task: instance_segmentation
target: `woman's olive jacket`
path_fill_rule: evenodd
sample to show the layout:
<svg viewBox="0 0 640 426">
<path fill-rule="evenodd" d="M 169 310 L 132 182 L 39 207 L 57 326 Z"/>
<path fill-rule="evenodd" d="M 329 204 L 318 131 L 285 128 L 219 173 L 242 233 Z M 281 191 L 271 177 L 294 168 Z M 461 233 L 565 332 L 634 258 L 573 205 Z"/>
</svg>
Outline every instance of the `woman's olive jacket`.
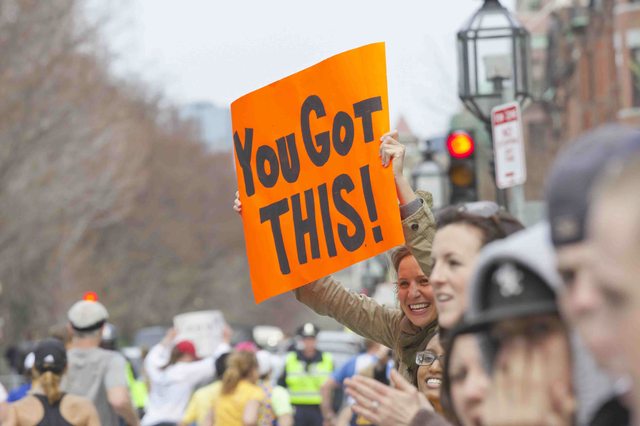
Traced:
<svg viewBox="0 0 640 426">
<path fill-rule="evenodd" d="M 331 317 L 359 335 L 382 344 L 394 350 L 394 354 L 398 370 L 405 378 L 415 385 L 417 368 L 415 362 L 416 353 L 424 348 L 427 340 L 431 338 L 437 330 L 437 319 L 423 328 L 413 325 L 400 309 L 381 305 L 371 298 L 348 290 L 331 276 L 327 276 L 295 290 L 296 298 L 319 314 Z M 431 270 L 431 250 L 435 229 L 435 221 L 431 208 L 432 202 L 431 194 L 418 191 L 419 199 L 401 208 L 402 216 L 408 216 L 401 221 L 406 243 L 427 277 Z"/>
</svg>

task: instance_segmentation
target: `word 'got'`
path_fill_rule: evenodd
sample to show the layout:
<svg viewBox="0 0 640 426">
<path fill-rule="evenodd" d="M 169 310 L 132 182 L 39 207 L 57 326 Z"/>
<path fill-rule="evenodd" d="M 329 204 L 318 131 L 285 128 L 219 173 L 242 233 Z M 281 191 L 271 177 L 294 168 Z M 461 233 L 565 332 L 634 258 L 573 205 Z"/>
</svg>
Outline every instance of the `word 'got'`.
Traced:
<svg viewBox="0 0 640 426">
<path fill-rule="evenodd" d="M 338 155 L 345 156 L 349 153 L 354 141 L 354 121 L 349 114 L 343 111 L 337 112 L 333 118 L 331 131 L 327 130 L 312 136 L 310 123 L 311 113 L 315 113 L 316 118 L 323 118 L 326 114 L 324 104 L 318 95 L 309 95 L 302 104 L 300 112 L 300 128 L 306 153 L 313 164 L 318 167 L 322 167 L 329 159 L 331 152 L 331 145 Z M 269 145 L 259 145 L 255 155 L 255 171 L 261 184 L 266 188 L 272 188 L 277 182 L 281 173 L 287 183 L 297 182 L 300 172 L 300 162 L 295 133 L 291 133 L 276 140 L 277 151 Z M 248 197 L 255 194 L 254 170 L 252 166 L 253 154 L 253 128 L 245 128 L 245 140 L 243 145 L 237 131 L 233 135 L 236 154 L 244 176 L 245 190 Z M 368 143 L 374 140 L 372 118 L 372 113 L 382 110 L 381 96 L 366 99 L 353 104 L 353 116 L 361 120 L 364 138 L 364 142 Z"/>
</svg>

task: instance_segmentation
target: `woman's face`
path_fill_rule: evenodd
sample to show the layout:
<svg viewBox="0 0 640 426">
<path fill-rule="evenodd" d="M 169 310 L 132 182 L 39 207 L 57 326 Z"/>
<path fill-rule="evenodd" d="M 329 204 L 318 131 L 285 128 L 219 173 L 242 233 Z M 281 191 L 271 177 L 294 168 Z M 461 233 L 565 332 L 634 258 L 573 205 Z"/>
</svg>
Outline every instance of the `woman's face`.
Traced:
<svg viewBox="0 0 640 426">
<path fill-rule="evenodd" d="M 440 390 L 442 382 L 442 366 L 440 360 L 444 355 L 444 351 L 440 343 L 437 333 L 428 343 L 424 352 L 428 353 L 436 358 L 430 365 L 419 365 L 417 372 L 417 378 L 418 390 L 423 393 L 432 404 L 440 411 Z"/>
<path fill-rule="evenodd" d="M 489 387 L 489 378 L 482 365 L 481 355 L 477 340 L 473 334 L 457 336 L 450 357 L 450 365 L 448 370 L 452 405 L 456 415 L 463 426 L 469 426 L 482 425 L 482 414 L 484 399 Z"/>
<path fill-rule="evenodd" d="M 472 270 L 475 265 L 477 256 L 482 246 L 482 233 L 478 228 L 464 223 L 454 223 L 437 230 L 433 243 L 432 254 L 434 264 L 430 278 L 432 286 L 438 313 L 438 320 L 441 327 L 446 328 L 451 328 L 460 320 L 466 308 L 466 291 Z"/>
<path fill-rule="evenodd" d="M 419 327 L 424 327 L 435 320 L 438 316 L 434 305 L 432 289 L 428 277 L 424 274 L 415 258 L 410 254 L 401 260 L 398 266 L 398 281 L 397 285 L 398 291 L 398 300 L 402 310 L 411 323 Z"/>
</svg>

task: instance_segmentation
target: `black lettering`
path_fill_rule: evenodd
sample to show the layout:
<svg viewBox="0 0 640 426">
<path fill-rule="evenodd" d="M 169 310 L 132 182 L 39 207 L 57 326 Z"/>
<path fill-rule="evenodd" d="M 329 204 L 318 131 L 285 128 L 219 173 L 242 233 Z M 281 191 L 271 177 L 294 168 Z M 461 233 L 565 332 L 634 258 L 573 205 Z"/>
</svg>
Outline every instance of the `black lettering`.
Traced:
<svg viewBox="0 0 640 426">
<path fill-rule="evenodd" d="M 333 145 L 337 153 L 342 156 L 347 155 L 353 145 L 354 135 L 354 125 L 352 119 L 346 112 L 339 111 L 334 118 L 332 132 Z M 341 138 L 342 129 L 344 128 L 345 134 L 344 138 Z"/>
<path fill-rule="evenodd" d="M 342 197 L 341 191 L 351 192 L 355 187 L 353 182 L 349 176 L 345 174 L 340 174 L 333 182 L 332 189 L 334 205 L 338 211 L 354 225 L 355 229 L 353 235 L 349 235 L 347 225 L 342 224 L 338 224 L 338 236 L 343 246 L 349 251 L 355 251 L 362 245 L 365 235 L 364 225 L 357 211 L 348 203 Z"/>
<path fill-rule="evenodd" d="M 362 182 L 362 186 L 366 205 L 369 217 L 372 223 L 378 220 L 377 210 L 371 184 L 370 174 L 368 165 L 367 165 L 360 168 L 360 173 Z M 382 234 L 380 226 L 376 226 L 372 229 L 375 242 L 379 242 L 382 241 Z"/>
<path fill-rule="evenodd" d="M 260 181 L 264 187 L 269 188 L 273 187 L 276 183 L 279 176 L 278 158 L 274 150 L 269 146 L 263 145 L 258 148 L 256 156 L 256 170 Z M 269 169 L 267 172 L 266 164 L 269 163 Z"/>
<path fill-rule="evenodd" d="M 233 134 L 236 156 L 242 169 L 247 196 L 251 196 L 255 193 L 255 189 L 252 170 L 250 165 L 251 160 L 253 129 L 251 128 L 245 128 L 245 141 L 244 148 L 237 131 Z"/>
<path fill-rule="evenodd" d="M 313 259 L 318 259 L 320 255 L 316 222 L 315 207 L 313 189 L 304 191 L 307 216 L 307 218 L 303 220 L 300 199 L 300 194 L 296 194 L 291 197 L 292 210 L 297 252 L 299 265 L 307 263 L 307 255 L 305 241 L 305 235 L 309 235 L 311 250 L 311 255 Z"/>
<path fill-rule="evenodd" d="M 265 207 L 263 207 L 259 210 L 261 223 L 268 221 L 270 222 L 279 266 L 281 273 L 285 275 L 291 272 L 283 239 L 280 218 L 281 215 L 289 211 L 288 203 L 286 197 Z"/>
<path fill-rule="evenodd" d="M 295 134 L 291 133 L 285 137 L 280 138 L 276 140 L 278 152 L 278 156 L 280 163 L 280 167 L 283 177 L 287 182 L 292 183 L 297 180 L 300 172 L 300 163 L 295 140 Z"/>
<path fill-rule="evenodd" d="M 360 172 L 363 188 L 364 196 L 369 217 L 372 222 L 376 221 L 378 219 L 376 206 L 372 190 L 369 168 L 368 164 L 360 168 Z"/>
<path fill-rule="evenodd" d="M 302 136 L 305 148 L 309 157 L 314 164 L 319 167 L 323 165 L 328 161 L 330 152 L 330 134 L 328 131 L 317 134 L 315 138 L 315 144 L 311 135 L 311 131 L 309 122 L 309 118 L 311 111 L 315 111 L 317 119 L 326 115 L 323 103 L 317 95 L 312 95 L 306 98 L 301 108 L 301 118 L 300 116 Z M 320 150 L 316 150 L 316 145 Z"/>
<path fill-rule="evenodd" d="M 372 123 L 372 113 L 382 110 L 382 106 L 381 97 L 370 98 L 359 102 L 353 105 L 355 117 L 362 118 L 363 131 L 364 135 L 364 139 L 366 143 L 373 141 L 374 137 Z"/>
<path fill-rule="evenodd" d="M 334 237 L 329 206 L 327 186 L 326 182 L 318 187 L 319 202 L 324 231 L 328 254 L 331 257 L 335 257 L 337 254 Z"/>
</svg>

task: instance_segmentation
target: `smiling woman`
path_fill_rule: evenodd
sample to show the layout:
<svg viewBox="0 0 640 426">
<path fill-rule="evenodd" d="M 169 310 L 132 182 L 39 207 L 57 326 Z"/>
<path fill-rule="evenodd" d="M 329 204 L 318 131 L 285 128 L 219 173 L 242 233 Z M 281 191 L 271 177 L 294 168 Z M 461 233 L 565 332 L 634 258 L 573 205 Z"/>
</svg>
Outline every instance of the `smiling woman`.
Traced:
<svg viewBox="0 0 640 426">
<path fill-rule="evenodd" d="M 437 313 L 427 276 L 420 267 L 417 261 L 406 246 L 400 246 L 390 252 L 394 266 L 397 265 L 398 285 L 398 301 L 400 309 L 382 306 L 367 296 L 349 291 L 330 276 L 318 280 L 295 290 L 297 299 L 311 308 L 318 314 L 330 316 L 356 333 L 393 349 L 396 355 L 398 371 L 413 384 L 416 384 L 417 367 L 415 363 L 416 352 L 434 335 L 437 325 Z"/>
<path fill-rule="evenodd" d="M 432 289 L 428 278 L 422 270 L 416 259 L 405 246 L 401 246 L 392 251 L 392 260 L 398 276 L 397 281 L 397 298 L 401 309 L 412 324 L 420 327 L 424 327 L 431 323 L 436 319 L 437 313 L 435 309 Z"/>
<path fill-rule="evenodd" d="M 382 306 L 372 299 L 349 291 L 329 276 L 313 282 L 295 290 L 297 299 L 311 308 L 318 314 L 330 316 L 356 333 L 393 349 L 396 357 L 398 370 L 408 381 L 415 385 L 417 381 L 417 367 L 415 363 L 415 355 L 435 333 L 437 325 L 437 313 L 429 280 L 431 245 L 435 229 L 435 220 L 431 209 L 432 199 L 430 194 L 419 192 L 415 194 L 402 174 L 404 147 L 396 140 L 397 132 L 385 134 L 381 139 L 380 154 L 384 168 L 392 163 L 395 181 L 401 208 L 402 224 L 407 246 L 400 246 L 389 252 L 397 277 L 397 291 L 399 309 Z M 414 234 L 410 237 L 406 237 L 410 229 Z"/>
<path fill-rule="evenodd" d="M 427 345 L 424 351 L 418 353 L 416 357 L 416 364 L 418 365 L 417 378 L 417 384 L 418 390 L 424 394 L 432 405 L 435 411 L 439 413 L 443 412 L 440 400 L 440 391 L 442 383 L 442 362 L 444 358 L 444 350 L 441 345 L 439 335 L 435 334 Z"/>
</svg>

